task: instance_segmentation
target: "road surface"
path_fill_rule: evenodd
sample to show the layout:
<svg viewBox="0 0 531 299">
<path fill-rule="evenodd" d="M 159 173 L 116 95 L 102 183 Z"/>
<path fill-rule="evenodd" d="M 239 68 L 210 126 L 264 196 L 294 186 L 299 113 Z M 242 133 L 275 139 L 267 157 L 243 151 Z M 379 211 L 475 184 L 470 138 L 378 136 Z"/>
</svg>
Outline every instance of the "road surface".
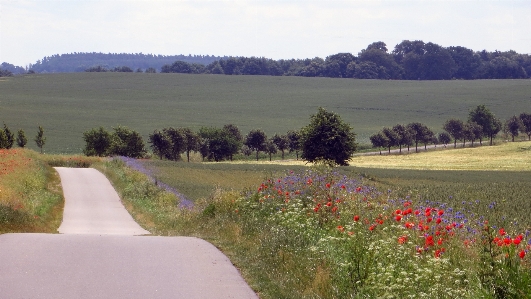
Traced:
<svg viewBox="0 0 531 299">
<path fill-rule="evenodd" d="M 0 234 L 0 298 L 20 299 L 25 298 L 164 298 L 258 298 L 226 256 L 211 244 L 199 238 L 146 236 L 150 233 L 142 229 L 125 210 L 113 188 L 101 173 L 93 169 L 78 169 L 56 168 L 60 175 L 65 196 L 65 206 L 63 222 L 59 229 L 60 234 Z"/>
</svg>

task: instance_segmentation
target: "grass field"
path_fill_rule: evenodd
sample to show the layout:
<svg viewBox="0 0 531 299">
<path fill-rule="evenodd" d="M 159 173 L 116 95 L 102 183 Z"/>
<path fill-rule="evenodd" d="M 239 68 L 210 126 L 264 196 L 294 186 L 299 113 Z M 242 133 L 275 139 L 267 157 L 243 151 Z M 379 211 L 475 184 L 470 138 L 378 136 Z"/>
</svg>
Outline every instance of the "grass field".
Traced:
<svg viewBox="0 0 531 299">
<path fill-rule="evenodd" d="M 360 143 L 369 143 L 368 137 L 385 126 L 416 121 L 426 124 L 439 133 L 444 121 L 452 117 L 465 119 L 469 110 L 480 104 L 484 104 L 499 117 L 503 119 L 522 112 L 529 112 L 531 80 L 425 81 L 395 81 L 289 77 L 194 75 L 172 74 L 98 73 L 65 74 L 28 75 L 0 79 L 0 122 L 5 122 L 14 132 L 20 128 L 25 129 L 31 149 L 36 147 L 33 141 L 38 125 L 44 126 L 46 139 L 45 151 L 49 153 L 80 153 L 83 146 L 82 133 L 91 128 L 103 126 L 109 129 L 113 126 L 124 125 L 140 132 L 145 137 L 155 129 L 171 126 L 185 126 L 197 129 L 202 126 L 221 126 L 228 123 L 236 124 L 244 134 L 255 128 L 261 128 L 268 134 L 283 133 L 291 129 L 298 129 L 306 125 L 319 106 L 340 114 L 344 120 L 352 125 Z"/>
</svg>

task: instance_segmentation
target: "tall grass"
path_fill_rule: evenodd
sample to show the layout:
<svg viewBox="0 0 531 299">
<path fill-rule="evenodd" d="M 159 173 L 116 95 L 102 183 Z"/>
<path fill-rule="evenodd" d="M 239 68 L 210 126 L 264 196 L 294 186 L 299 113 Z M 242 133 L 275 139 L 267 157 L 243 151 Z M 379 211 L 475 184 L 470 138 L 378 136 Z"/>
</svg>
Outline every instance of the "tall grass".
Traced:
<svg viewBox="0 0 531 299">
<path fill-rule="evenodd" d="M 46 162 L 42 160 L 42 156 L 31 150 L 13 149 L 5 150 L 0 150 L 0 233 L 17 232 L 40 232 L 55 233 L 62 219 L 63 198 L 58 175 Z"/>
</svg>

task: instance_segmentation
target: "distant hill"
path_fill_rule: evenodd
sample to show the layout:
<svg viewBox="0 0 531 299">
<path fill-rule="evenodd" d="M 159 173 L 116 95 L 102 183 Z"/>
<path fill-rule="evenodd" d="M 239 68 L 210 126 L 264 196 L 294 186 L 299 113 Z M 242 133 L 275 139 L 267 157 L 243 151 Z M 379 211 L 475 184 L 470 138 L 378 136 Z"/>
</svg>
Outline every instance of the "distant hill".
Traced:
<svg viewBox="0 0 531 299">
<path fill-rule="evenodd" d="M 28 68 L 40 73 L 57 73 L 82 72 L 89 68 L 100 66 L 108 69 L 112 69 L 118 67 L 126 66 L 136 71 L 138 69 L 145 70 L 149 68 L 154 68 L 159 72 L 163 65 L 174 63 L 176 61 L 184 61 L 188 63 L 193 63 L 206 65 L 224 58 L 220 56 L 200 55 L 170 55 L 172 56 L 135 53 L 137 54 L 119 53 L 77 53 L 57 54 L 45 57 L 34 64 L 30 64 Z"/>
</svg>

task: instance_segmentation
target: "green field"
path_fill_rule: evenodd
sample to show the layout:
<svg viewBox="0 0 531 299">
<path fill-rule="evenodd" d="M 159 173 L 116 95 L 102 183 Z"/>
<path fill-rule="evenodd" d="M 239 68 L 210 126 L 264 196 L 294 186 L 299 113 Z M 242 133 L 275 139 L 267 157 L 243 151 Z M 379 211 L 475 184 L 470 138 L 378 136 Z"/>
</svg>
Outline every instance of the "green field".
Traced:
<svg viewBox="0 0 531 299">
<path fill-rule="evenodd" d="M 123 125 L 142 133 L 145 137 L 156 128 L 185 126 L 197 129 L 202 126 L 222 126 L 228 123 L 237 124 L 244 134 L 255 128 L 261 128 L 268 134 L 281 133 L 304 126 L 309 122 L 309 116 L 317 111 L 318 106 L 340 114 L 344 120 L 352 125 L 360 143 L 369 143 L 368 137 L 385 126 L 416 121 L 426 124 L 439 133 L 442 125 L 448 118 L 455 117 L 465 119 L 469 110 L 480 104 L 484 104 L 502 120 L 522 112 L 530 112 L 531 93 L 531 80 L 423 81 L 396 81 L 287 77 L 116 73 L 74 73 L 29 75 L 0 79 L 0 122 L 4 122 L 14 131 L 22 127 L 26 132 L 31 148 L 35 148 L 33 140 L 38 124 L 44 127 L 47 140 L 45 151 L 49 153 L 80 153 L 83 146 L 82 133 L 94 127 L 103 126 L 109 129 L 114 126 Z"/>
</svg>

